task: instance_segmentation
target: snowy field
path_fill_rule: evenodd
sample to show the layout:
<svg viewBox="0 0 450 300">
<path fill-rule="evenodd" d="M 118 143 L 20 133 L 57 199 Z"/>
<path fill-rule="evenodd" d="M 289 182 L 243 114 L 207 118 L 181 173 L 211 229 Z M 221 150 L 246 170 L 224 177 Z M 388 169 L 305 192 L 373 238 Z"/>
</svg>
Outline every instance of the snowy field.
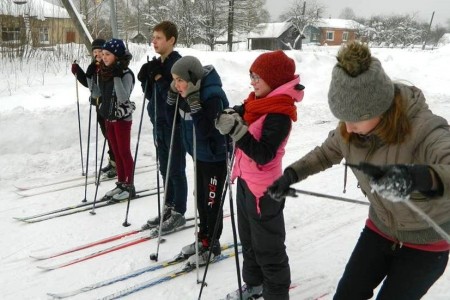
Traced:
<svg viewBox="0 0 450 300">
<path fill-rule="evenodd" d="M 133 238 L 128 238 L 43 261 L 36 261 L 28 256 L 50 253 L 104 238 L 116 234 L 139 228 L 149 217 L 157 214 L 157 196 L 151 196 L 131 201 L 128 219 L 132 226 L 122 227 L 126 213 L 126 203 L 97 209 L 95 216 L 85 212 L 32 224 L 17 221 L 12 217 L 22 217 L 81 203 L 85 193 L 84 185 L 68 189 L 27 197 L 18 196 L 15 185 L 42 177 L 46 179 L 81 175 L 81 164 L 77 114 L 77 96 L 75 80 L 69 70 L 71 61 L 57 64 L 46 63 L 46 73 L 42 76 L 42 61 L 30 60 L 18 69 L 10 66 L 4 59 L 1 63 L 0 100 L 0 226 L 2 230 L 0 252 L 0 294 L 2 299 L 49 299 L 48 292 L 65 292 L 154 264 L 149 258 L 150 253 L 156 252 L 156 240 L 148 241 L 54 271 L 44 271 L 36 267 L 61 263 Z M 369 207 L 327 199 L 301 195 L 295 199 L 288 199 L 285 211 L 287 234 L 286 244 L 291 266 L 292 282 L 296 287 L 291 290 L 291 299 L 331 299 L 348 258 L 365 223 Z M 337 123 L 327 107 L 327 92 L 337 49 L 333 46 L 286 52 L 296 61 L 297 69 L 306 88 L 304 100 L 298 105 L 298 122 L 294 125 L 284 160 L 284 166 L 294 161 L 322 142 Z M 373 49 L 372 54 L 380 59 L 391 79 L 409 82 L 422 89 L 433 112 L 450 120 L 450 71 L 450 46 L 431 51 L 405 49 Z M 251 90 L 248 71 L 251 64 L 261 51 L 211 52 L 180 48 L 180 54 L 197 56 L 204 64 L 213 64 L 222 78 L 224 87 L 231 104 L 240 103 Z M 365 201 L 354 178 L 349 177 L 344 195 L 344 166 L 337 166 L 295 185 L 300 189 Z M 130 295 L 126 299 L 197 299 L 200 287 L 196 280 L 203 278 L 203 269 L 198 273 L 194 272 Z M 238 287 L 234 259 L 230 258 L 210 266 L 206 280 L 208 284 L 203 290 L 202 299 L 219 299 Z M 78 295 L 72 299 L 96 299 L 178 268 L 173 266 Z M 160 244 L 159 260 L 169 259 L 185 245 L 194 241 L 194 229 L 190 229 L 167 236 L 167 242 Z M 151 165 L 155 158 L 149 119 L 146 111 L 143 118 L 137 166 Z M 86 155 L 89 110 L 87 89 L 79 85 L 78 89 L 84 159 Z M 423 299 L 444 300 L 450 299 L 450 272 L 448 269 Z M 138 108 L 133 117 L 132 150 L 134 155 L 137 140 L 143 97 L 139 84 L 133 91 L 132 98 Z M 136 186 L 138 190 L 156 186 L 156 173 L 153 169 L 136 175 Z M 134 45 L 131 49 L 135 57 L 131 67 L 136 75 L 147 56 L 155 56 L 151 48 L 139 49 Z M 189 193 L 187 217 L 195 214 L 192 194 L 193 174 L 192 165 L 188 159 Z M 91 135 L 89 167 L 92 171 L 95 163 L 95 115 L 93 111 Z M 232 242 L 231 221 L 226 218 L 221 243 Z M 113 187 L 113 181 L 101 183 L 98 192 L 100 196 Z M 95 186 L 89 185 L 87 189 L 87 200 L 94 200 Z M 228 196 L 224 207 L 225 213 L 230 211 Z M 98 155 L 99 160 L 103 141 L 100 137 Z M 85 58 L 81 64 L 85 69 L 88 63 Z"/>
</svg>

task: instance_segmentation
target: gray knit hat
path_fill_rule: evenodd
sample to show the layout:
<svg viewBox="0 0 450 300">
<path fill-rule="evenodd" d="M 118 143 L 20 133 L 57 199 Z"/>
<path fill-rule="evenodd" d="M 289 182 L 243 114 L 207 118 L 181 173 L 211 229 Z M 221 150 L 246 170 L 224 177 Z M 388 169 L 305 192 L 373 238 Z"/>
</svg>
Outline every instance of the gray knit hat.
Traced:
<svg viewBox="0 0 450 300">
<path fill-rule="evenodd" d="M 332 73 L 332 77 L 328 94 L 328 101 L 330 109 L 334 116 L 342 121 L 355 122 L 371 119 L 381 115 L 388 110 L 393 101 L 394 95 L 394 85 L 383 69 L 379 60 L 371 55 L 368 47 L 358 42 L 353 42 L 340 49 L 337 58 L 338 62 L 334 67 Z"/>
<path fill-rule="evenodd" d="M 175 62 L 171 69 L 171 73 L 176 74 L 184 80 L 196 84 L 199 79 L 202 79 L 203 75 L 203 68 L 201 63 L 196 57 L 190 56 L 184 56 Z"/>
</svg>

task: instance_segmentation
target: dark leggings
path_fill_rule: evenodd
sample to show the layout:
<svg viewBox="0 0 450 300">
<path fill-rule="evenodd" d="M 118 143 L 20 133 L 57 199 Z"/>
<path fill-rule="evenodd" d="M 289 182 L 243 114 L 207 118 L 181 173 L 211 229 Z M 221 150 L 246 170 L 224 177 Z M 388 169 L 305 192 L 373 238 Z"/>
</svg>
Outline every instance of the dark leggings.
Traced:
<svg viewBox="0 0 450 300">
<path fill-rule="evenodd" d="M 256 201 L 255 197 L 248 187 L 246 183 L 242 178 L 238 178 L 236 189 L 238 223 L 239 235 L 241 241 L 243 252 L 243 267 L 242 271 L 243 279 L 246 284 L 254 286 L 263 284 L 263 298 L 267 300 L 289 300 L 290 273 L 289 260 L 286 252 L 285 241 L 285 227 L 283 210 L 284 208 L 284 201 L 278 202 L 265 195 L 259 200 L 260 214 L 257 213 Z"/>
<path fill-rule="evenodd" d="M 448 261 L 449 251 L 435 252 L 421 251 L 396 244 L 365 227 L 362 232 L 360 237 L 346 266 L 344 273 L 338 285 L 334 300 L 359 300 L 372 298 L 374 289 L 383 281 L 381 288 L 376 298 L 378 300 L 411 300 L 420 299 L 444 272 Z"/>
</svg>

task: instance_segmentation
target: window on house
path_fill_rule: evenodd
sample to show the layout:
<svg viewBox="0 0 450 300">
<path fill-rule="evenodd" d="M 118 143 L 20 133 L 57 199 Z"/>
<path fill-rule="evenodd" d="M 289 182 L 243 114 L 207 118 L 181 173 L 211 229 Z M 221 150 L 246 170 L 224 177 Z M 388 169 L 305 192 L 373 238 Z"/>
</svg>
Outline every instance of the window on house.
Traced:
<svg viewBox="0 0 450 300">
<path fill-rule="evenodd" d="M 71 31 L 67 31 L 69 32 L 66 32 L 66 41 L 67 43 L 71 43 L 75 42 L 75 32 Z"/>
<path fill-rule="evenodd" d="M 20 28 L 18 27 L 16 28 L 2 27 L 2 40 L 6 42 L 19 42 L 20 40 Z"/>
<path fill-rule="evenodd" d="M 334 31 L 327 31 L 326 34 L 326 39 L 332 41 L 334 40 Z"/>
<path fill-rule="evenodd" d="M 40 28 L 39 31 L 39 40 L 40 44 L 49 44 L 49 39 L 48 28 Z"/>
<path fill-rule="evenodd" d="M 342 39 L 344 41 L 348 41 L 349 33 L 350 32 L 343 32 Z"/>
</svg>

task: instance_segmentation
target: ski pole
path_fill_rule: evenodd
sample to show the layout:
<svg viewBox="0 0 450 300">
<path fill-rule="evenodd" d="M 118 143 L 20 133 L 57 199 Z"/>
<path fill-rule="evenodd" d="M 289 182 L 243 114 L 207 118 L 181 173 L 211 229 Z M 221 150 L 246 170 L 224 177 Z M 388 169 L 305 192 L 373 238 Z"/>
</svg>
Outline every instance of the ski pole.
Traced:
<svg viewBox="0 0 450 300">
<path fill-rule="evenodd" d="M 170 171 L 172 154 L 173 146 L 173 142 L 176 124 L 176 119 L 178 110 L 178 106 L 179 96 L 178 96 L 176 101 L 174 113 L 174 119 L 173 117 L 171 136 L 169 150 L 167 166 L 166 171 L 166 177 L 164 191 L 164 200 L 161 205 L 165 205 L 166 197 L 167 197 L 168 185 L 168 181 L 167 179 L 169 175 Z M 150 255 L 150 259 L 156 261 L 158 260 L 159 249 L 161 242 L 162 225 L 163 221 L 163 216 L 160 216 L 160 220 L 158 236 L 157 247 L 156 253 L 154 253 Z M 161 210 L 165 209 L 161 206 Z"/>
<path fill-rule="evenodd" d="M 353 199 L 336 196 L 309 191 L 298 189 L 291 188 L 291 191 L 295 193 L 305 194 L 308 195 L 318 197 L 326 198 L 340 201 L 358 204 L 365 205 L 370 205 L 370 203 L 369 202 Z"/>
<path fill-rule="evenodd" d="M 99 126 L 98 122 L 98 115 L 97 106 L 96 108 L 96 112 L 97 110 L 96 117 L 96 133 L 95 150 L 95 175 L 94 173 L 95 178 L 97 178 L 98 162 L 98 130 Z M 95 184 L 97 185 L 100 183 L 96 181 L 95 180 Z"/>
<path fill-rule="evenodd" d="M 158 218 L 161 219 L 161 207 L 160 186 L 160 181 L 159 174 L 160 170 L 159 157 L 159 149 L 157 141 L 157 128 L 158 130 L 157 121 L 157 105 L 156 90 L 156 86 L 154 86 L 153 89 L 154 109 L 154 118 L 155 122 L 154 129 L 154 137 L 153 135 L 156 154 L 156 160 L 157 166 L 156 171 L 157 185 L 157 189 L 158 195 L 157 193 L 158 213 Z M 148 55 L 147 57 L 147 63 L 148 61 Z M 167 177 L 167 172 L 166 174 L 166 179 Z M 147 82 L 148 84 L 148 79 Z"/>
<path fill-rule="evenodd" d="M 85 182 L 85 186 L 84 184 L 85 189 L 84 194 L 84 199 L 81 201 L 83 202 L 87 202 L 87 190 L 88 172 L 89 159 L 90 147 L 90 141 L 91 123 L 92 105 L 90 105 L 89 112 L 88 125 L 87 152 L 86 163 Z"/>
<path fill-rule="evenodd" d="M 97 184 L 96 187 L 95 192 L 93 205 L 93 209 L 89 212 L 91 215 L 95 215 L 96 213 L 95 211 L 97 196 L 99 184 Z M 99 169 L 103 168 L 102 167 L 102 166 L 106 144 L 107 139 L 105 138 L 104 140 L 102 152 Z M 97 182 L 100 182 L 100 178 L 101 172 L 98 172 L 97 175 Z"/>
<path fill-rule="evenodd" d="M 131 179 L 131 186 L 133 186 L 134 182 L 135 169 L 136 167 L 138 151 L 139 147 L 140 137 L 142 126 L 143 116 L 145 108 L 146 99 L 147 81 L 144 88 L 144 94 L 142 108 L 139 126 L 138 133 L 137 142 L 135 152 L 134 160 Z M 125 227 L 127 227 L 131 225 L 127 220 L 128 220 L 129 209 L 132 196 L 131 197 L 132 193 L 130 191 L 127 203 L 126 213 L 125 220 L 122 225 Z"/>
<path fill-rule="evenodd" d="M 213 246 L 216 241 L 218 232 L 219 223 L 223 218 L 222 213 L 223 215 L 223 206 L 225 201 L 227 190 L 229 186 L 229 181 L 228 179 L 230 175 L 228 171 L 228 157 L 227 159 L 227 172 L 224 184 L 222 191 L 219 210 L 215 224 L 213 235 L 211 239 L 211 246 L 212 244 Z M 209 266 L 212 253 L 212 251 L 211 250 L 208 254 L 208 258 L 206 263 L 202 281 L 197 283 L 201 283 L 201 286 L 198 298 L 200 300 L 202 295 L 203 287 L 207 285 L 206 282 L 206 278 Z M 237 242 L 235 239 L 235 243 Z"/>
<path fill-rule="evenodd" d="M 240 271 L 239 255 L 237 240 L 237 234 L 236 225 L 234 217 L 235 213 L 234 214 L 233 195 L 231 184 L 233 183 L 231 182 L 232 164 L 234 163 L 235 151 L 235 145 L 233 144 L 231 155 L 228 160 L 227 171 L 228 176 L 229 196 L 229 201 L 230 211 L 232 226 L 233 238 L 235 255 L 235 259 L 237 275 L 238 287 L 239 291 L 240 299 L 243 299 L 242 290 L 242 283 Z M 229 144 L 228 142 L 229 136 L 225 136 L 225 140 L 227 148 L 227 153 L 230 153 L 228 148 Z"/>
<path fill-rule="evenodd" d="M 81 130 L 80 109 L 79 102 L 78 82 L 78 78 L 76 74 L 75 79 L 76 94 L 77 102 L 77 109 L 78 121 L 79 137 L 80 151 L 81 157 L 82 175 L 83 177 L 85 174 L 84 170 L 83 153 L 82 145 Z M 76 60 L 73 62 L 76 63 Z"/>
<path fill-rule="evenodd" d="M 194 244 L 196 259 L 196 273 L 197 283 L 199 283 L 199 260 L 197 243 L 198 233 L 198 198 L 197 175 L 197 149 L 196 134 L 195 127 L 193 124 L 193 145 L 194 149 L 193 149 L 194 171 L 194 225 L 195 223 L 194 230 L 194 235 L 195 237 Z"/>
<path fill-rule="evenodd" d="M 417 206 L 409 199 L 404 199 L 406 200 L 402 200 L 408 207 L 422 217 L 443 239 L 447 241 L 447 243 L 450 243 L 450 237 L 444 230 L 441 226 L 440 226 L 425 213 L 422 209 Z"/>
<path fill-rule="evenodd" d="M 96 109 L 96 135 L 95 154 L 95 178 L 97 178 L 98 162 L 98 138 L 99 120 L 99 96 L 98 98 L 97 96 L 95 105 Z M 99 75 L 97 72 L 96 76 L 97 86 L 99 86 Z M 101 182 L 95 182 L 96 186 L 97 185 Z M 105 122 L 102 118 L 103 123 Z M 100 169 L 99 172 L 101 171 Z"/>
</svg>

